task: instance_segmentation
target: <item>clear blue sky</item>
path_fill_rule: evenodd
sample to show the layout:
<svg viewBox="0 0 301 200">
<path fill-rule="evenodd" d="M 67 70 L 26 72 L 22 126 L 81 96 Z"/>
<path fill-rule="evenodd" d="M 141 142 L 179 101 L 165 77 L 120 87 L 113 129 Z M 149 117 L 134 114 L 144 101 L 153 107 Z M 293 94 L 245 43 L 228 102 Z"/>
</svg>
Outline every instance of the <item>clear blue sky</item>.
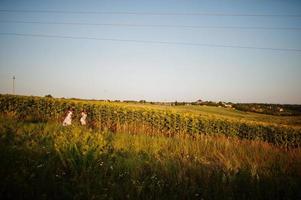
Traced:
<svg viewBox="0 0 301 200">
<path fill-rule="evenodd" d="M 27 37 L 0 35 L 0 93 L 12 93 L 12 75 L 16 76 L 16 94 L 41 95 L 51 94 L 56 97 L 70 97 L 104 99 L 127 99 L 157 101 L 194 101 L 198 99 L 218 101 L 284 103 L 301 103 L 301 52 L 295 52 L 194 46 L 154 44 L 141 44 L 137 43 L 70 39 Z M 0 23 L 0 33 L 9 32 L 19 33 L 61 35 L 87 37 L 199 43 L 263 47 L 301 49 L 301 31 L 274 30 L 193 29 L 146 27 L 91 26 Z M 21 10 L 48 10 L 126 12 L 194 13 L 270 14 L 274 15 L 291 14 L 301 15 L 301 1 L 279 0 L 205 0 L 151 0 L 117 0 L 73 1 L 51 0 L 24 1 L 0 0 L 0 9 Z M 163 16 L 141 15 L 91 14 L 19 13 L 0 12 L 0 21 L 23 20 L 21 21 L 103 23 L 160 24 L 177 25 L 214 26 L 301 27 L 301 17 L 252 17 L 206 16 Z"/>
</svg>

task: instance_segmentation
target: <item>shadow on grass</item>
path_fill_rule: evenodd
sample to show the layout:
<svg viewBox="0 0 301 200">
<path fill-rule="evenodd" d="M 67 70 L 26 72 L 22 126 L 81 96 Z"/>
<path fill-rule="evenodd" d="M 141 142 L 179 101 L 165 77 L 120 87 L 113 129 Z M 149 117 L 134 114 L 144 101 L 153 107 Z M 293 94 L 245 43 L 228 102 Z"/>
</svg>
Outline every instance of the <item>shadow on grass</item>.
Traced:
<svg viewBox="0 0 301 200">
<path fill-rule="evenodd" d="M 109 133 L 105 137 L 106 145 L 98 149 L 87 146 L 88 150 L 84 152 L 75 143 L 69 142 L 63 151 L 58 152 L 51 138 L 35 140 L 39 136 L 35 133 L 29 136 L 19 137 L 14 129 L 7 128 L 1 132 L 0 145 L 0 199 L 300 199 L 300 184 L 301 180 L 297 177 L 289 176 L 285 174 L 278 174 L 278 176 L 255 177 L 251 175 L 250 169 L 242 169 L 234 173 L 226 172 L 218 166 L 210 166 L 198 164 L 189 164 L 185 165 L 177 160 L 169 159 L 159 161 L 146 152 L 134 152 L 129 149 L 123 150 L 114 149 L 113 145 L 114 135 Z"/>
<path fill-rule="evenodd" d="M 209 168 L 202 166 L 185 170 L 181 170 L 173 166 L 174 162 L 170 160 L 164 170 L 151 158 L 144 154 L 134 154 L 120 151 L 108 153 L 103 153 L 100 158 L 90 160 L 86 166 L 74 168 L 71 163 L 64 166 L 57 155 L 53 152 L 47 155 L 40 152 L 36 152 L 26 149 L 12 149 L 1 146 L 1 199 L 91 199 L 95 198 L 100 199 L 105 199 L 109 198 L 118 199 L 197 199 L 202 197 L 205 199 L 298 199 L 299 195 L 300 183 L 293 178 L 283 176 L 266 178 L 259 180 L 251 176 L 248 170 L 242 170 L 235 174 L 227 175 L 222 170 Z M 82 162 L 81 158 L 74 158 L 75 162 L 79 164 Z M 185 172 L 185 175 L 178 174 Z"/>
</svg>

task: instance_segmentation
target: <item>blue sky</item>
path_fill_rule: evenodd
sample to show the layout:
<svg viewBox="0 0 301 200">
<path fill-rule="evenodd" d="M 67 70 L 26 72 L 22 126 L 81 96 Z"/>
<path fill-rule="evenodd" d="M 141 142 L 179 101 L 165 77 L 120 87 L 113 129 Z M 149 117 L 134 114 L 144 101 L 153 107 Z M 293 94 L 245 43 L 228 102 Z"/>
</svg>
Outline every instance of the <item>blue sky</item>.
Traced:
<svg viewBox="0 0 301 200">
<path fill-rule="evenodd" d="M 155 101 L 194 101 L 198 99 L 218 101 L 284 103 L 301 103 L 301 52 L 277 51 L 177 45 L 145 44 L 126 42 L 27 37 L 0 35 L 0 93 L 12 93 L 12 75 L 16 76 L 16 94 L 44 96 L 49 93 L 56 97 L 70 97 L 102 99 L 127 99 Z M 90 26 L 0 23 L 0 33 L 12 32 L 16 33 L 61 35 L 86 37 L 199 43 L 227 45 L 301 49 L 301 31 L 274 30 L 193 29 L 146 27 Z M 0 0 L 0 10 L 55 10 L 78 11 L 130 12 L 175 13 L 225 13 L 283 15 L 292 14 L 301 15 L 301 1 L 259 0 L 215 0 L 204 1 L 200 0 L 134 1 L 130 0 L 66 1 L 24 1 Z M 145 15 L 90 14 L 20 13 L 0 12 L 0 21 L 12 21 L 16 20 L 50 22 L 113 23 L 212 26 L 301 27 L 301 17 L 248 17 L 214 16 L 167 16 Z"/>
</svg>

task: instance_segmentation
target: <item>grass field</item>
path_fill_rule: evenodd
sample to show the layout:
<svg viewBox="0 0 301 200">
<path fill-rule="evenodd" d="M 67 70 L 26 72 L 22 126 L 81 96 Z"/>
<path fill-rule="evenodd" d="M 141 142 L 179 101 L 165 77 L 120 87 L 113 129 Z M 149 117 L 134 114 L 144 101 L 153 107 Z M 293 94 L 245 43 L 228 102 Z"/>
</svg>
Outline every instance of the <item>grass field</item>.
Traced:
<svg viewBox="0 0 301 200">
<path fill-rule="evenodd" d="M 0 95 L 0 199 L 301 199 L 301 135 L 300 116 L 276 116 L 244 112 L 226 108 L 203 106 L 171 106 L 134 103 L 89 101 L 4 95 Z M 74 110 L 73 124 L 67 127 L 62 127 L 62 120 L 69 109 Z M 79 126 L 79 114 L 83 109 L 88 112 L 87 126 Z"/>
<path fill-rule="evenodd" d="M 149 136 L 142 133 L 138 134 L 101 132 L 84 127 L 73 125 L 69 127 L 63 127 L 59 124 L 53 122 L 43 123 L 19 122 L 15 119 L 8 117 L 0 117 L 0 159 L 1 199 L 300 199 L 301 191 L 301 149 L 295 149 L 285 150 L 261 141 L 252 141 L 222 136 L 213 136 L 199 135 L 193 138 L 186 135 L 177 135 L 173 137 L 168 137 L 161 135 Z"/>
</svg>

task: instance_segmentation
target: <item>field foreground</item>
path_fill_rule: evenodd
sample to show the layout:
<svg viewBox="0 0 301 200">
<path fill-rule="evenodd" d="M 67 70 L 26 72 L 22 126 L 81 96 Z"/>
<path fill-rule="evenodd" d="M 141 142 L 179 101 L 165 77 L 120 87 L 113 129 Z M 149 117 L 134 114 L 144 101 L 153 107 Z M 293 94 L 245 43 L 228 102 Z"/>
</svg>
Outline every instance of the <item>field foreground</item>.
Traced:
<svg viewBox="0 0 301 200">
<path fill-rule="evenodd" d="M 18 121 L 14 118 L 1 116 L 0 121 L 0 199 L 7 199 L 165 199 L 301 199 L 301 148 L 285 149 L 260 141 L 243 140 L 236 138 L 219 135 L 196 135 L 192 137 L 186 134 L 177 134 L 172 137 L 168 137 L 159 134 L 153 135 L 103 131 L 78 126 L 64 127 L 55 122 L 49 122 L 37 123 Z"/>
</svg>

